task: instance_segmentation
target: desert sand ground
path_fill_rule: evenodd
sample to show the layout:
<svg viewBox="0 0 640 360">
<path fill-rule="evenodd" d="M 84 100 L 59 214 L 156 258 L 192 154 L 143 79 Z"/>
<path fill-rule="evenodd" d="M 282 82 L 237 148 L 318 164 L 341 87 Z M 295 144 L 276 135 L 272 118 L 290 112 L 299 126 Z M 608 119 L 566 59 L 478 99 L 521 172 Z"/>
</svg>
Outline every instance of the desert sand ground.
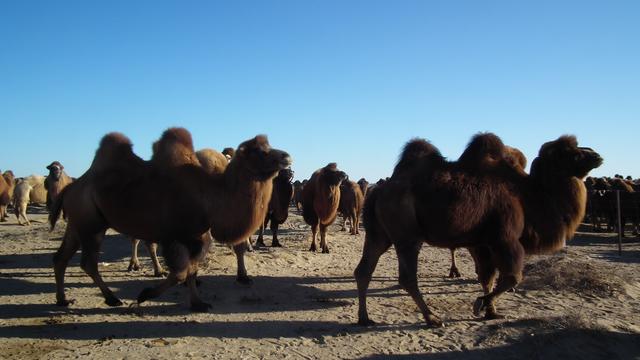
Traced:
<svg viewBox="0 0 640 360">
<path fill-rule="evenodd" d="M 259 249 L 247 255 L 247 267 L 255 282 L 250 288 L 235 283 L 235 258 L 230 248 L 214 245 L 200 273 L 202 298 L 214 306 L 208 314 L 190 313 L 187 302 L 188 290 L 182 286 L 173 288 L 156 301 L 130 307 L 140 290 L 157 282 L 145 249 L 140 247 L 143 271 L 126 272 L 131 247 L 124 236 L 108 232 L 101 256 L 100 268 L 106 282 L 127 305 L 109 308 L 90 279 L 78 266 L 79 255 L 75 256 L 67 272 L 67 294 L 78 301 L 67 309 L 55 306 L 52 255 L 59 245 L 64 228 L 64 221 L 51 234 L 45 222 L 47 216 L 41 208 L 29 208 L 33 226 L 19 226 L 14 217 L 0 225 L 0 358 L 43 359 L 92 358 L 111 359 L 182 358 L 260 359 L 264 358 L 321 359 L 345 358 L 502 359 L 640 359 L 640 240 L 630 235 L 624 240 L 622 257 L 617 255 L 616 235 L 580 232 L 559 255 L 527 258 L 525 280 L 517 290 L 502 297 L 497 306 L 507 318 L 503 320 L 482 321 L 472 314 L 472 303 L 482 292 L 476 281 L 472 261 L 465 249 L 458 252 L 462 279 L 448 279 L 449 250 L 424 246 L 421 254 L 419 276 L 421 289 L 431 307 L 445 322 L 445 327 L 436 329 L 426 328 L 414 302 L 397 285 L 397 262 L 393 248 L 381 258 L 369 290 L 369 314 L 380 325 L 366 328 L 357 326 L 357 295 L 352 273 L 360 257 L 364 235 L 351 236 L 332 225 L 329 237 L 330 254 L 309 253 L 310 231 L 294 208 L 281 233 L 282 248 Z"/>
</svg>

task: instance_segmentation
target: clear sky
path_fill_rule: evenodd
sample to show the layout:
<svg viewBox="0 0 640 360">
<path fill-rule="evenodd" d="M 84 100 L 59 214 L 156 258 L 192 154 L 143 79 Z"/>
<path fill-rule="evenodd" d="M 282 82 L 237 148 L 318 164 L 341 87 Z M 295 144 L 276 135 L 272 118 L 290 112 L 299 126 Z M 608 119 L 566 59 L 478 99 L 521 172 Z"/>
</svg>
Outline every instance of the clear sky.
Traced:
<svg viewBox="0 0 640 360">
<path fill-rule="evenodd" d="M 459 0 L 381 1 L 264 1 L 5 1 L 0 2 L 0 170 L 12 169 L 17 176 L 46 173 L 45 166 L 55 159 L 64 164 L 69 175 L 80 176 L 89 166 L 101 137 L 109 131 L 121 131 L 132 139 L 136 153 L 149 159 L 152 142 L 169 126 L 184 126 L 192 132 L 196 148 L 233 146 L 260 133 L 267 134 L 273 147 L 286 150 L 293 156 L 296 178 L 302 179 L 329 162 L 335 162 L 355 180 L 364 177 L 372 181 L 389 176 L 404 143 L 414 136 L 430 139 L 449 159 L 457 159 L 472 135 L 480 131 L 494 131 L 506 143 L 521 149 L 531 163 L 541 144 L 566 133 L 575 134 L 581 144 L 598 150 L 606 161 L 593 175 L 629 174 L 640 178 L 640 1 L 465 1 Z"/>
</svg>

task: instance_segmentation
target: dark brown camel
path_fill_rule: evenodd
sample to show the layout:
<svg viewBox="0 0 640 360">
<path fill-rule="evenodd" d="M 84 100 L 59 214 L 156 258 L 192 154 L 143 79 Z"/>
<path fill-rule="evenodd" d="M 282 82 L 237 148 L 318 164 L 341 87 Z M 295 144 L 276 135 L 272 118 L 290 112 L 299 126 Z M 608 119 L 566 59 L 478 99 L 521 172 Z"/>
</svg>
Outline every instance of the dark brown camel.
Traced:
<svg viewBox="0 0 640 360">
<path fill-rule="evenodd" d="M 64 275 L 69 260 L 78 249 L 82 248 L 81 268 L 91 277 L 102 292 L 108 305 L 117 306 L 123 304 L 104 283 L 98 271 L 98 254 L 106 229 L 111 227 L 120 232 L 147 241 L 160 242 L 169 272 L 168 277 L 155 287 L 144 289 L 137 298 L 138 303 L 157 297 L 173 285 L 187 281 L 191 294 L 191 310 L 206 311 L 210 306 L 199 298 L 195 282 L 199 263 L 208 251 L 211 238 L 209 231 L 217 241 L 229 244 L 244 243 L 247 237 L 256 230 L 264 218 L 270 197 L 273 177 L 282 169 L 290 165 L 289 155 L 283 151 L 272 149 L 265 136 L 258 136 L 241 144 L 224 174 L 210 175 L 198 165 L 189 132 L 181 128 L 173 128 L 164 132 L 161 138 L 154 146 L 154 153 L 151 161 L 144 161 L 133 153 L 131 141 L 120 133 L 107 134 L 102 140 L 89 170 L 65 189 L 53 205 L 49 220 L 53 227 L 63 207 L 69 217 L 62 244 L 54 257 L 57 305 L 66 306 L 72 302 L 64 294 Z M 238 278 L 247 278 L 246 271 L 242 275 L 240 265 Z"/>
<path fill-rule="evenodd" d="M 364 197 L 358 184 L 352 181 L 343 181 L 340 187 L 340 194 L 339 211 L 342 215 L 344 219 L 342 230 L 346 230 L 346 224 L 348 220 L 350 224 L 350 234 L 355 235 L 359 234 L 360 215 L 364 204 Z"/>
<path fill-rule="evenodd" d="M 264 222 L 260 228 L 258 238 L 256 242 L 256 246 L 265 246 L 263 236 L 266 225 L 270 223 L 270 228 L 272 232 L 272 247 L 280 247 L 282 246 L 278 239 L 278 231 L 279 225 L 283 224 L 288 217 L 289 205 L 293 196 L 293 186 L 291 182 L 294 174 L 291 169 L 283 169 L 273 181 L 273 192 L 269 204 L 269 208 Z"/>
<path fill-rule="evenodd" d="M 366 292 L 379 257 L 392 245 L 396 248 L 399 264 L 399 282 L 417 304 L 428 325 L 439 326 L 443 323 L 427 306 L 418 288 L 417 275 L 417 258 L 423 242 L 439 247 L 468 247 L 475 261 L 477 273 L 485 294 L 474 302 L 474 314 L 484 309 L 486 319 L 499 317 L 495 309 L 495 299 L 518 284 L 522 278 L 524 254 L 550 253 L 563 247 L 566 241 L 572 237 L 585 213 L 586 191 L 582 181 L 588 172 L 602 163 L 601 157 L 591 149 L 578 147 L 575 137 L 564 136 L 543 145 L 532 165 L 529 176 L 513 166 L 515 162 L 495 135 L 484 134 L 474 137 L 459 162 L 447 162 L 433 145 L 423 140 L 414 140 L 408 143 L 390 180 L 376 187 L 366 201 L 364 215 L 366 234 L 362 258 L 355 271 L 359 298 L 358 324 L 371 325 L 366 306 Z M 498 271 L 500 276 L 494 289 L 493 282 Z"/>
<path fill-rule="evenodd" d="M 336 163 L 329 163 L 328 165 L 314 172 L 303 190 L 303 217 L 306 223 L 310 225 L 312 229 L 312 239 L 310 251 L 316 252 L 316 241 L 318 230 L 320 231 L 320 246 L 322 249 L 322 253 L 329 253 L 329 250 L 326 239 L 326 233 L 328 226 L 334 222 L 336 217 L 340 200 L 340 184 L 347 178 L 346 174 L 338 169 Z"/>
<path fill-rule="evenodd" d="M 220 174 L 224 172 L 229 162 L 226 156 L 215 150 L 206 148 L 198 151 L 195 154 L 198 160 L 199 165 L 209 174 Z M 166 275 L 167 273 L 162 267 L 157 256 L 157 242 L 149 241 L 145 241 L 145 246 L 151 258 L 155 277 L 161 277 Z M 137 255 L 138 253 L 138 246 L 141 240 L 131 237 L 132 250 L 132 254 L 128 268 L 128 271 L 137 271 L 141 269 L 140 262 Z M 239 256 L 238 251 L 235 255 Z"/>
</svg>

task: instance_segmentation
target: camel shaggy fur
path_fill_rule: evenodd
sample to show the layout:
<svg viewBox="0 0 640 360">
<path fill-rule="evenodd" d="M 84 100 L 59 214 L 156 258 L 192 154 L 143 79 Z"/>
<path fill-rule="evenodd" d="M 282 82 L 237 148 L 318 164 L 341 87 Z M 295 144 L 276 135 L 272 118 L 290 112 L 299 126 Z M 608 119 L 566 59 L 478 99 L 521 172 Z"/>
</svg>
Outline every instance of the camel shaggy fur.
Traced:
<svg viewBox="0 0 640 360">
<path fill-rule="evenodd" d="M 322 249 L 322 253 L 329 253 L 329 250 L 326 239 L 326 233 L 328 226 L 334 222 L 337 215 L 340 198 L 340 186 L 342 182 L 347 179 L 347 175 L 338 169 L 336 163 L 329 163 L 328 165 L 314 172 L 303 190 L 303 217 L 306 223 L 310 225 L 312 229 L 312 239 L 310 251 L 316 252 L 316 240 L 319 229 L 320 231 L 320 246 Z"/>
<path fill-rule="evenodd" d="M 4 222 L 7 221 L 7 207 L 11 202 L 13 195 L 14 180 L 12 172 L 7 171 L 0 176 L 0 222 Z"/>
<path fill-rule="evenodd" d="M 51 205 L 56 199 L 65 187 L 69 185 L 73 181 L 71 177 L 67 175 L 64 171 L 64 167 L 59 161 L 54 161 L 46 167 L 49 173 L 44 182 L 44 186 L 47 191 L 46 204 L 50 212 L 51 210 Z"/>
<path fill-rule="evenodd" d="M 228 165 L 228 159 L 222 154 L 212 149 L 202 149 L 195 153 L 199 163 L 208 174 L 222 174 Z M 155 277 L 161 277 L 167 274 L 165 270 L 162 267 L 157 256 L 157 243 L 152 241 L 145 241 L 144 244 L 151 258 Z M 140 262 L 137 255 L 140 241 L 141 240 L 131 237 L 132 250 L 132 254 L 128 268 L 128 271 L 137 271 L 141 269 Z"/>
<path fill-rule="evenodd" d="M 31 205 L 32 204 L 45 205 L 47 197 L 47 191 L 44 185 L 45 177 L 40 175 L 31 175 L 23 179 L 33 187 L 29 195 Z"/>
<path fill-rule="evenodd" d="M 346 228 L 346 222 L 349 221 L 350 225 L 350 234 L 355 235 L 359 234 L 359 224 L 360 216 L 364 203 L 364 197 L 358 184 L 352 181 L 343 181 L 340 187 L 340 195 L 339 210 L 344 218 L 343 227 L 344 231 Z"/>
<path fill-rule="evenodd" d="M 418 288 L 417 275 L 418 255 L 423 242 L 439 247 L 466 247 L 470 249 L 476 265 L 476 270 L 485 294 L 474 302 L 474 314 L 485 309 L 485 319 L 500 317 L 495 309 L 495 299 L 521 282 L 525 254 L 551 253 L 563 247 L 566 241 L 572 237 L 585 213 L 586 191 L 582 180 L 588 172 L 602 163 L 602 158 L 591 149 L 579 147 L 574 136 L 563 136 L 542 146 L 528 176 L 513 166 L 515 162 L 500 140 L 493 134 L 481 134 L 473 138 L 465 152 L 457 162 L 448 162 L 433 145 L 423 140 L 413 140 L 407 144 L 390 180 L 378 186 L 370 195 L 365 203 L 364 220 L 366 235 L 362 258 L 355 271 L 359 300 L 358 323 L 364 325 L 372 324 L 366 309 L 366 292 L 379 257 L 393 244 L 395 247 L 399 263 L 399 282 L 417 304 L 428 325 L 439 326 L 443 323 L 427 306 Z M 496 286 L 492 286 L 497 273 L 501 273 Z"/>
<path fill-rule="evenodd" d="M 271 199 L 269 203 L 269 208 L 264 222 L 260 228 L 258 238 L 256 242 L 256 246 L 265 246 L 263 237 L 264 233 L 264 229 L 269 222 L 272 233 L 272 247 L 278 247 L 282 246 L 278 239 L 278 227 L 285 222 L 288 216 L 289 205 L 293 196 L 293 186 L 291 182 L 294 174 L 291 169 L 285 169 L 280 171 L 278 175 L 273 181 L 273 191 Z"/>
<path fill-rule="evenodd" d="M 357 183 L 359 186 L 364 198 L 366 198 L 368 190 L 369 190 L 369 183 L 365 178 L 361 178 Z"/>
<path fill-rule="evenodd" d="M 21 178 L 17 180 L 16 185 L 14 189 L 13 204 L 14 210 L 17 220 L 20 225 L 30 225 L 30 222 L 27 216 L 26 212 L 29 201 L 29 194 L 33 188 L 28 182 Z M 24 223 L 21 221 L 24 220 Z"/>
<path fill-rule="evenodd" d="M 199 264 L 208 252 L 211 236 L 222 243 L 237 244 L 245 241 L 248 236 L 256 230 L 264 218 L 272 188 L 272 180 L 280 170 L 290 165 L 290 156 L 285 152 L 271 148 L 265 136 L 258 136 L 241 144 L 224 174 L 210 175 L 200 166 L 194 152 L 190 132 L 181 128 L 171 128 L 165 132 L 155 145 L 151 161 L 144 161 L 133 153 L 130 139 L 119 133 L 110 133 L 102 139 L 92 164 L 85 174 L 66 188 L 54 203 L 49 219 L 53 228 L 62 208 L 67 212 L 68 222 L 61 246 L 54 256 L 57 304 L 65 307 L 73 301 L 67 299 L 64 290 L 64 277 L 68 261 L 78 249 L 82 248 L 81 267 L 94 281 L 101 291 L 108 305 L 117 306 L 122 304 L 102 280 L 97 267 L 99 250 L 107 227 L 146 241 L 160 242 L 169 272 L 168 277 L 155 287 L 144 289 L 138 296 L 138 303 L 157 297 L 177 283 L 186 282 L 190 290 L 190 302 L 192 311 L 207 311 L 210 306 L 199 298 L 196 286 L 196 278 Z M 240 267 L 238 277 L 247 278 L 246 272 L 240 275 Z"/>
</svg>

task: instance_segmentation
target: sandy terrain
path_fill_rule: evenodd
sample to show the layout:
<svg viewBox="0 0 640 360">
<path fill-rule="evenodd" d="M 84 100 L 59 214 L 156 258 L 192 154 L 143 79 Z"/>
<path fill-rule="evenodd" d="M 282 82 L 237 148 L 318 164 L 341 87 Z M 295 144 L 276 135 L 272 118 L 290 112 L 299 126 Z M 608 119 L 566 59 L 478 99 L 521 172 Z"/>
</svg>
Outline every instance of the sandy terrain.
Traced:
<svg viewBox="0 0 640 360">
<path fill-rule="evenodd" d="M 49 233 L 42 210 L 32 207 L 30 217 L 40 222 L 28 227 L 18 226 L 14 216 L 6 223 L 0 223 L 0 358 L 98 358 L 109 359 L 176 358 L 291 358 L 302 359 L 323 358 L 530 359 L 625 359 L 640 358 L 640 241 L 632 236 L 625 240 L 623 257 L 618 257 L 614 234 L 580 233 L 560 255 L 527 259 L 526 281 L 513 293 L 506 294 L 497 306 L 508 318 L 504 320 L 480 321 L 471 312 L 472 303 L 481 293 L 468 252 L 459 251 L 461 279 L 449 280 L 449 250 L 423 247 L 419 276 L 421 289 L 432 309 L 445 320 L 445 328 L 425 329 L 415 304 L 397 285 L 397 263 L 393 249 L 382 256 L 369 291 L 369 312 L 372 319 L 383 324 L 365 329 L 354 324 L 357 317 L 357 296 L 352 273 L 360 257 L 364 235 L 350 236 L 334 225 L 329 236 L 330 255 L 308 253 L 310 231 L 295 210 L 284 225 L 281 238 L 284 248 L 257 250 L 247 256 L 247 269 L 254 278 L 254 286 L 244 287 L 235 282 L 235 259 L 230 249 L 215 245 L 201 272 L 201 293 L 204 300 L 212 303 L 213 309 L 208 314 L 191 314 L 187 306 L 188 290 L 182 286 L 173 288 L 156 301 L 130 307 L 140 290 L 157 282 L 145 249 L 140 247 L 143 271 L 126 273 L 130 252 L 128 240 L 110 232 L 104 244 L 100 268 L 106 282 L 127 305 L 114 308 L 106 306 L 97 288 L 78 266 L 77 254 L 67 272 L 67 294 L 78 301 L 68 309 L 55 306 L 54 281 L 51 265 L 52 254 L 58 247 L 64 227 L 63 221 L 53 233 Z"/>
</svg>

